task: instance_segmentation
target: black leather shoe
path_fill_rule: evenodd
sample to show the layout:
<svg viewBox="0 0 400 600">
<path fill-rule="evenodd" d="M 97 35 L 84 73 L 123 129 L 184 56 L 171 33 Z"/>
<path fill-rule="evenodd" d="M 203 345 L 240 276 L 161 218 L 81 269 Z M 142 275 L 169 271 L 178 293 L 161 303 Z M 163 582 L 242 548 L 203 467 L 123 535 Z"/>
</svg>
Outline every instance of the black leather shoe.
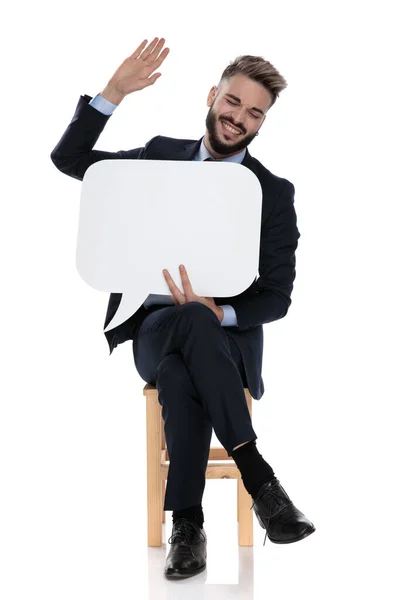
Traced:
<svg viewBox="0 0 400 600">
<path fill-rule="evenodd" d="M 166 577 L 172 579 L 179 579 L 193 576 L 201 572 L 206 568 L 207 546 L 207 538 L 204 528 L 200 528 L 194 521 L 183 518 L 178 518 L 173 525 L 172 534 L 168 541 L 172 545 L 166 560 L 166 565 L 164 571 Z"/>
<path fill-rule="evenodd" d="M 267 534 L 271 542 L 278 543 L 290 543 L 298 541 L 308 536 L 316 530 L 313 523 L 307 519 L 303 513 L 295 507 L 293 503 L 277 479 L 273 479 L 263 484 L 257 494 L 256 497 L 252 496 L 254 501 L 252 507 L 262 528 L 267 530 L 263 545 L 265 545 Z"/>
</svg>

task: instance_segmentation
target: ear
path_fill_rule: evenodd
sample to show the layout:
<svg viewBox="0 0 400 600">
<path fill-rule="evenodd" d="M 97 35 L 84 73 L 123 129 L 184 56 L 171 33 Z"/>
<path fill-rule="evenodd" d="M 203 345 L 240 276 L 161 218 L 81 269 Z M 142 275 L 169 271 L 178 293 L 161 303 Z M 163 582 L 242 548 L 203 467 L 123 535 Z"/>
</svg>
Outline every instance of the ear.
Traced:
<svg viewBox="0 0 400 600">
<path fill-rule="evenodd" d="M 210 91 L 207 98 L 207 106 L 210 108 L 216 96 L 217 92 L 217 87 L 215 86 L 213 86 Z"/>
</svg>

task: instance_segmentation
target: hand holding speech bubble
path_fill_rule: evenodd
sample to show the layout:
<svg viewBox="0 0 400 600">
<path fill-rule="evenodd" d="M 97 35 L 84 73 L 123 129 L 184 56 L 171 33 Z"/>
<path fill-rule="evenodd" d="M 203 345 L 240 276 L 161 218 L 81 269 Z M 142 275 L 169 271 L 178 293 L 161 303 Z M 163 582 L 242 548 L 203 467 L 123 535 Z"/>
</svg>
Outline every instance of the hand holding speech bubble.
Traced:
<svg viewBox="0 0 400 600">
<path fill-rule="evenodd" d="M 78 272 L 86 283 L 98 290 L 124 293 L 117 311 L 105 331 L 115 328 L 133 315 L 150 293 L 171 295 L 162 270 L 167 269 L 178 287 L 183 291 L 178 266 L 184 263 L 195 293 L 200 296 L 225 297 L 237 295 L 249 287 L 258 272 L 262 205 L 262 189 L 259 181 L 252 171 L 240 164 L 231 162 L 217 162 L 118 159 L 97 161 L 87 169 L 82 184 L 76 259 Z"/>
</svg>

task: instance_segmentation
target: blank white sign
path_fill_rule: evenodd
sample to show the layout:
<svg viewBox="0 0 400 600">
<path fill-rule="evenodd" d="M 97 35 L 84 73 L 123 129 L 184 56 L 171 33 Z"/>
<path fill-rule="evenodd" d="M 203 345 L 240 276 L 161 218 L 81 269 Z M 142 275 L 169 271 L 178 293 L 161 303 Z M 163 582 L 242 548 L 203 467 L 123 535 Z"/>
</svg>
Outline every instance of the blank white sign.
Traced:
<svg viewBox="0 0 400 600">
<path fill-rule="evenodd" d="M 183 291 L 178 268 L 180 263 L 185 265 L 194 292 L 199 296 L 224 297 L 234 296 L 247 289 L 258 274 L 262 201 L 262 189 L 259 181 L 252 171 L 238 163 L 218 162 L 119 159 L 98 161 L 87 169 L 82 183 L 76 261 L 78 272 L 86 283 L 101 291 L 124 293 L 119 308 L 104 332 L 112 329 L 127 320 L 139 307 L 150 294 L 172 294 L 161 270 L 167 269 L 178 287 Z"/>
</svg>

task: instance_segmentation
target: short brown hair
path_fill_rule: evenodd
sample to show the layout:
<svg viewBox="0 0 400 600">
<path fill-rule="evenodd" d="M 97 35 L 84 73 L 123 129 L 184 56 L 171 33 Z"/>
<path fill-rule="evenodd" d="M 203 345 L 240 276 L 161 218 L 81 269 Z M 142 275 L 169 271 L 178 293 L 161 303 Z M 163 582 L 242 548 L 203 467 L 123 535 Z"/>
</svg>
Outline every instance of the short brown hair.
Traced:
<svg viewBox="0 0 400 600">
<path fill-rule="evenodd" d="M 242 55 L 236 58 L 226 67 L 221 76 L 220 82 L 229 79 L 238 73 L 244 74 L 251 79 L 261 84 L 269 91 L 272 96 L 272 101 L 268 111 L 275 102 L 280 92 L 287 88 L 287 83 L 285 79 L 270 62 L 266 61 L 262 56 Z"/>
</svg>

